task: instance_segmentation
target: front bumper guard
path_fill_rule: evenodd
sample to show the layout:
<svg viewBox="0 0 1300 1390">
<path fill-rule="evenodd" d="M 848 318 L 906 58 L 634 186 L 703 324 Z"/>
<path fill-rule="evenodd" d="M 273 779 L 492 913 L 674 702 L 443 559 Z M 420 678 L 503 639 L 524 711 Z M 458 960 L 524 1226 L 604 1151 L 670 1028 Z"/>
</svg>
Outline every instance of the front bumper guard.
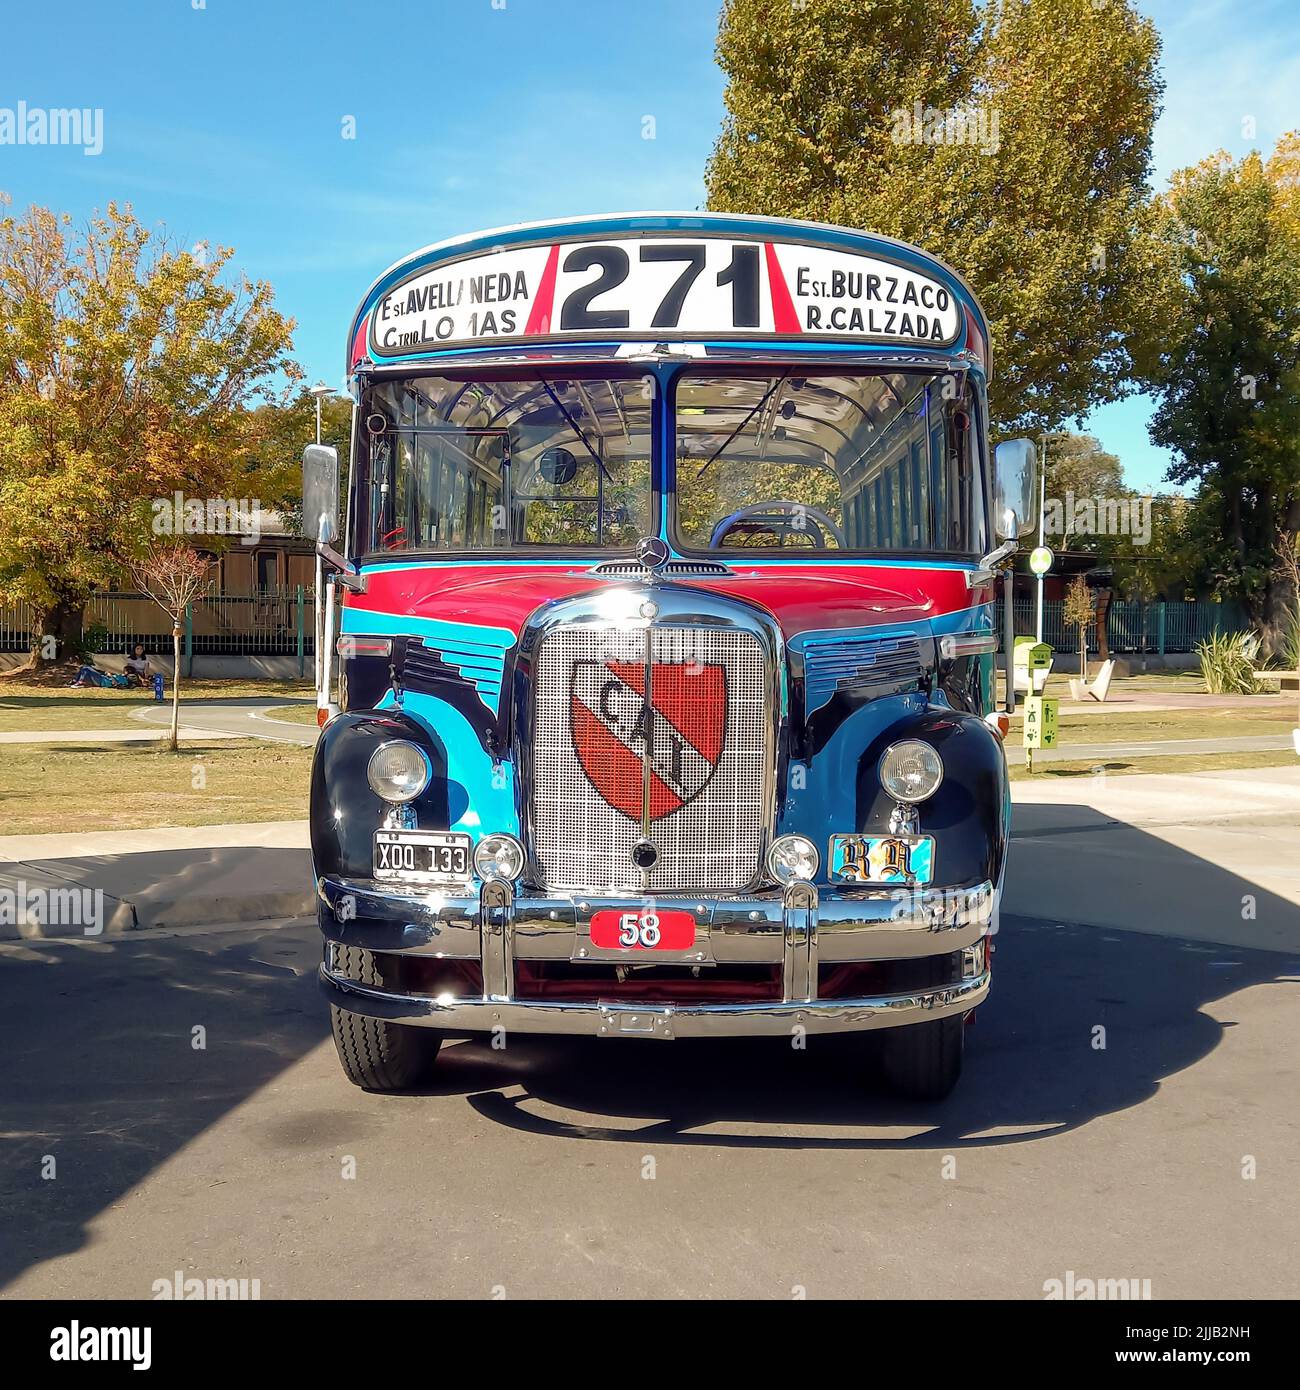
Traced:
<svg viewBox="0 0 1300 1390">
<path fill-rule="evenodd" d="M 966 1013 L 986 998 L 990 979 L 982 938 L 991 932 L 998 893 L 989 881 L 967 889 L 819 889 L 811 883 L 793 882 L 782 891 L 715 900 L 677 895 L 655 895 L 656 906 L 690 911 L 696 918 L 695 943 L 683 952 L 657 951 L 636 963 L 679 964 L 700 968 L 742 964 L 780 966 L 782 997 L 779 1002 L 649 1004 L 621 1001 L 522 1000 L 513 996 L 516 961 L 630 962 L 626 953 L 594 947 L 589 926 L 596 911 L 645 905 L 596 895 L 517 898 L 511 883 L 488 879 L 476 895 L 402 892 L 367 880 L 324 878 L 319 881 L 321 927 L 326 944 L 320 984 L 331 1003 L 352 1012 L 393 1022 L 460 1032 L 494 1031 L 652 1037 L 788 1036 L 797 1029 L 812 1033 L 873 1030 Z M 473 998 L 401 994 L 349 979 L 334 968 L 336 946 L 379 952 L 480 961 L 484 992 Z M 819 965 L 914 958 L 962 951 L 963 979 L 936 989 L 849 999 L 818 1000 Z"/>
</svg>

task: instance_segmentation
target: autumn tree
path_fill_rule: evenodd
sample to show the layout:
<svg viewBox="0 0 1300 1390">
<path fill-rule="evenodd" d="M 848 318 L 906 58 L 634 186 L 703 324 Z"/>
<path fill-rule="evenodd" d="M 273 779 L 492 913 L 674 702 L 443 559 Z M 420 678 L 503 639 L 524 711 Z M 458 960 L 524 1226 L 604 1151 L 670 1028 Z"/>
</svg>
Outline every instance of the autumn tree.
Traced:
<svg viewBox="0 0 1300 1390">
<path fill-rule="evenodd" d="M 992 322 L 994 353 L 991 405 L 996 434 L 1038 434 L 1124 393 L 1150 357 L 1150 336 L 1162 327 L 1172 283 L 1165 244 L 1154 233 L 1147 189 L 1152 129 L 1162 88 L 1157 69 L 1158 35 L 1129 0 L 1008 0 L 990 5 L 954 0 L 726 0 L 716 54 L 727 77 L 726 116 L 705 176 L 711 209 L 791 216 L 848 225 L 910 241 L 941 256 L 969 278 Z"/>
<path fill-rule="evenodd" d="M 1087 679 L 1087 628 L 1095 613 L 1095 603 L 1085 577 L 1080 574 L 1075 576 L 1066 590 L 1062 615 L 1065 626 L 1077 628 L 1078 634 L 1079 666 L 1080 678 Z"/>
<path fill-rule="evenodd" d="M 181 679 L 181 642 L 185 612 L 192 602 L 204 592 L 209 582 L 209 561 L 196 550 L 173 539 L 152 540 L 145 551 L 131 564 L 131 572 L 139 588 L 157 604 L 171 621 L 173 646 L 172 711 L 169 738 L 169 750 L 177 752 Z"/>
<path fill-rule="evenodd" d="M 1276 650 L 1284 636 L 1291 589 L 1274 561 L 1280 547 L 1300 532 L 1300 177 L 1300 133 L 1291 133 L 1267 162 L 1254 152 L 1237 161 L 1222 152 L 1175 175 L 1160 205 L 1161 229 L 1177 257 L 1182 297 L 1151 379 L 1159 398 L 1151 429 L 1152 439 L 1179 455 L 1167 475 L 1175 482 L 1198 484 L 1196 502 L 1204 577 L 1216 596 L 1241 600 L 1269 650 Z"/>
<path fill-rule="evenodd" d="M 117 582 L 150 533 L 151 500 L 181 493 L 196 499 L 254 497 L 258 460 L 251 446 L 250 406 L 279 398 L 300 372 L 288 357 L 292 325 L 274 309 L 270 287 L 228 273 L 229 249 L 205 255 L 177 249 L 159 232 L 142 227 L 128 207 L 113 205 L 76 232 L 68 219 L 41 208 L 0 219 L 0 601 L 27 600 L 35 610 L 34 661 L 67 654 L 79 645 L 84 607 L 91 591 Z"/>
</svg>

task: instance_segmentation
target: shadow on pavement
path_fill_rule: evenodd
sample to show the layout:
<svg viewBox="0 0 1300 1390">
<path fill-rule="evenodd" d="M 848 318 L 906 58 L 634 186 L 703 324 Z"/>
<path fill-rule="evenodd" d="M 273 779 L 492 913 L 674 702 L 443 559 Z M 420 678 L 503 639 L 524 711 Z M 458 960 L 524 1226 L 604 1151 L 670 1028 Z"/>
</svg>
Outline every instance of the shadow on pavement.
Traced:
<svg viewBox="0 0 1300 1390">
<path fill-rule="evenodd" d="M 969 1032 L 966 1076 L 947 1103 L 931 1106 L 899 1102 L 882 1093 L 871 1075 L 869 1039 L 810 1039 L 805 1052 L 776 1041 L 656 1042 L 512 1037 L 502 1053 L 479 1041 L 448 1044 L 440 1059 L 437 1083 L 423 1094 L 379 1099 L 401 1127 L 399 1141 L 428 1148 L 431 1097 L 461 1097 L 489 1126 L 473 1131 L 476 1145 L 491 1146 L 493 1124 L 546 1139 L 767 1149 L 924 1150 L 1028 1143 L 1144 1103 L 1166 1078 L 1204 1059 L 1235 1021 L 1217 1022 L 1204 1008 L 1253 985 L 1294 980 L 1300 967 L 1300 909 L 1230 871 L 1125 826 L 1124 834 L 1150 843 L 1149 861 L 1201 906 L 1202 921 L 1223 919 L 1225 941 L 1244 894 L 1255 894 L 1258 918 L 1282 925 L 1295 950 L 1280 952 L 1088 925 L 1089 909 L 1126 890 L 1125 873 L 1135 872 L 1131 840 L 1112 874 L 1066 900 L 1043 902 L 1041 916 L 1004 915 L 996 944 L 994 992 Z M 0 1200 L 0 1287 L 29 1266 L 83 1247 L 100 1212 L 120 1201 L 188 1143 L 275 1079 L 327 1036 L 326 1010 L 314 986 L 315 930 L 310 928 L 133 938 L 0 957 L 0 1042 L 5 1060 L 5 1165 Z M 340 1073 L 336 1078 L 338 1110 L 364 1126 L 363 1107 Z M 280 1124 L 287 1144 L 307 1144 L 289 1097 Z M 1107 824 L 1095 811 L 1067 807 L 1076 829 Z M 57 1159 L 57 1181 L 41 1180 L 42 1155 Z M 194 1173 L 194 1185 L 222 1183 L 220 1171 Z M 191 1046 L 194 1025 L 206 1028 L 206 1050 Z M 1104 1051 L 1092 1045 L 1097 1027 L 1107 1030 Z"/>
</svg>

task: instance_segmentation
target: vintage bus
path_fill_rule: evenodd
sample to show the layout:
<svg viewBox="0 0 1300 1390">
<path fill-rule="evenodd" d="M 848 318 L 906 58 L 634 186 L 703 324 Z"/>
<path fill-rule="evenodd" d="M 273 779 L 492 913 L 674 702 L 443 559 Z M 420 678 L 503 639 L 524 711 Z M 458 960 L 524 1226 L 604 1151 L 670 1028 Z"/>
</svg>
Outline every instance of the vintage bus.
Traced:
<svg viewBox="0 0 1300 1390">
<path fill-rule="evenodd" d="M 355 419 L 345 509 L 333 450 L 310 446 L 304 460 L 305 517 L 329 572 L 326 630 L 339 664 L 313 766 L 310 833 L 325 953 L 320 975 L 344 1072 L 361 1087 L 388 1091 L 420 1082 L 445 1036 L 559 1033 L 626 1039 L 873 1034 L 877 1073 L 908 1096 L 942 1097 L 960 1075 L 965 1021 L 990 988 L 990 944 L 1007 857 L 1009 792 L 994 696 L 995 575 L 1031 510 L 1033 449 L 1020 441 L 988 454 L 989 332 L 976 298 L 955 271 L 914 247 L 848 229 L 760 217 L 653 213 L 515 226 L 436 244 L 391 267 L 364 296 L 347 340 Z"/>
</svg>

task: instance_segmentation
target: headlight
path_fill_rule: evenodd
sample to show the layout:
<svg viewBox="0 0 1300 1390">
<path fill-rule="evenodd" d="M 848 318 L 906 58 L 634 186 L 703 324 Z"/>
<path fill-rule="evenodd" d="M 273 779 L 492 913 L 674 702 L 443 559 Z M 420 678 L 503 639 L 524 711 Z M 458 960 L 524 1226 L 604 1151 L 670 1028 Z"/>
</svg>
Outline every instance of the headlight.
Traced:
<svg viewBox="0 0 1300 1390">
<path fill-rule="evenodd" d="M 426 753 L 415 744 L 404 740 L 393 740 L 378 747 L 370 757 L 367 770 L 369 786 L 381 798 L 395 804 L 402 804 L 412 801 L 424 791 L 432 777 L 432 766 Z"/>
<path fill-rule="evenodd" d="M 813 842 L 803 836 L 791 834 L 778 837 L 772 844 L 768 852 L 767 863 L 770 875 L 783 886 L 795 880 L 812 880 L 816 875 L 819 865 L 819 853 Z"/>
<path fill-rule="evenodd" d="M 937 790 L 943 779 L 943 765 L 938 753 L 929 744 L 916 740 L 905 740 L 888 747 L 880 760 L 879 775 L 883 788 L 898 801 L 911 804 L 925 800 Z"/>
<path fill-rule="evenodd" d="M 474 849 L 474 869 L 481 879 L 499 878 L 511 881 L 517 880 L 523 870 L 525 857 L 523 846 L 514 836 L 503 833 L 494 833 L 483 837 Z"/>
</svg>

